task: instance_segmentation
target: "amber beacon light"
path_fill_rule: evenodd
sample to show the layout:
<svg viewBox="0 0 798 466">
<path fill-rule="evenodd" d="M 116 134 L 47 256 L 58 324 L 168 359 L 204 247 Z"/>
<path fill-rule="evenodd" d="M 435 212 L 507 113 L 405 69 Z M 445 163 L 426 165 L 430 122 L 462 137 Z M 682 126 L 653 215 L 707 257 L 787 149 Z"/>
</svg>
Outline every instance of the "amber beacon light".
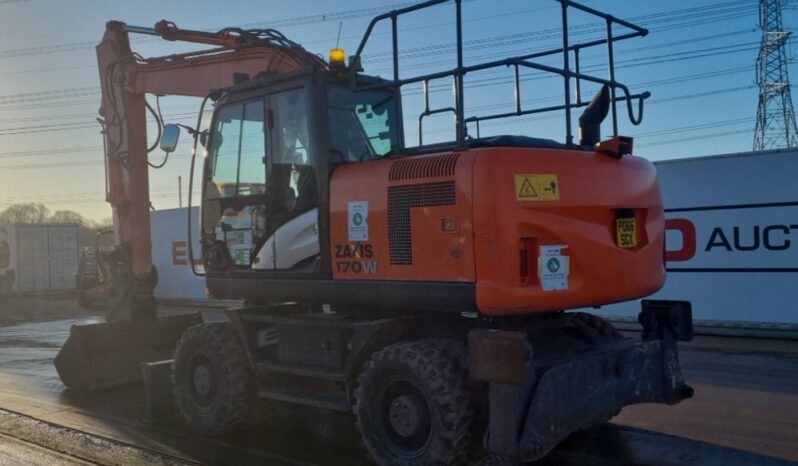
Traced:
<svg viewBox="0 0 798 466">
<path fill-rule="evenodd" d="M 329 62 L 331 66 L 344 66 L 345 64 L 346 55 L 344 49 L 338 47 L 330 49 L 329 54 Z"/>
</svg>

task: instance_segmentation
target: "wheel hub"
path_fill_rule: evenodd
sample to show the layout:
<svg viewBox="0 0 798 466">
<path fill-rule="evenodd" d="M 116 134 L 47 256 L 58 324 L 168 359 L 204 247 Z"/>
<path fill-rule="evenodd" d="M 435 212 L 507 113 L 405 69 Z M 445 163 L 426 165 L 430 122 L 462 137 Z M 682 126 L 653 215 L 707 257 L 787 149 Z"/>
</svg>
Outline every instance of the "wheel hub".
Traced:
<svg viewBox="0 0 798 466">
<path fill-rule="evenodd" d="M 390 405 L 388 414 L 390 425 L 397 434 L 405 438 L 409 438 L 418 434 L 426 424 L 428 415 L 424 401 L 414 394 L 404 394 L 393 399 Z"/>
<path fill-rule="evenodd" d="M 216 375 L 211 361 L 205 354 L 195 354 L 192 358 L 188 373 L 190 377 L 190 390 L 193 400 L 201 407 L 206 408 L 211 406 L 214 402 L 216 395 L 217 384 Z"/>
<path fill-rule="evenodd" d="M 193 371 L 193 378 L 194 388 L 198 394 L 204 397 L 210 395 L 212 383 L 210 371 L 207 365 L 203 364 L 198 364 Z"/>
</svg>

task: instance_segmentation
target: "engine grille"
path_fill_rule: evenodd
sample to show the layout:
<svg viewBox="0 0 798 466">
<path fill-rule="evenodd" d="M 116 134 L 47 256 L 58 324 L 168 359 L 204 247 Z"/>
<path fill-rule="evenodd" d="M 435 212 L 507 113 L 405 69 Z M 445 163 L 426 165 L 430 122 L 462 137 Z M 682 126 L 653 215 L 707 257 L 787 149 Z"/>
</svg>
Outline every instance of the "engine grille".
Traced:
<svg viewBox="0 0 798 466">
<path fill-rule="evenodd" d="M 413 264 L 412 251 L 411 209 L 417 207 L 423 207 L 452 205 L 456 204 L 456 190 L 454 181 L 396 186 L 389 186 L 388 191 L 388 209 L 389 217 L 388 222 L 390 261 L 391 265 L 409 265 Z"/>
</svg>

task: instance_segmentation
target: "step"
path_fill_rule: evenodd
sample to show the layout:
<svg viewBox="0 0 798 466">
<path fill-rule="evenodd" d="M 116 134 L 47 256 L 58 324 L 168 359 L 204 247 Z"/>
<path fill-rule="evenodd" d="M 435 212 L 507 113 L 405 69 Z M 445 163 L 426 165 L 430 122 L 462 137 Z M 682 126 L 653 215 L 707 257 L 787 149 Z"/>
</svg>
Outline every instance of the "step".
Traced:
<svg viewBox="0 0 798 466">
<path fill-rule="evenodd" d="M 343 382 L 346 381 L 346 374 L 339 370 L 324 368 L 302 366 L 288 365 L 266 362 L 259 362 L 255 364 L 259 373 L 265 371 L 320 379 Z"/>
<path fill-rule="evenodd" d="M 338 398 L 315 396 L 305 396 L 294 394 L 290 394 L 276 389 L 266 390 L 261 389 L 259 396 L 278 401 L 294 403 L 321 408 L 347 412 L 351 409 L 346 399 L 342 398 Z"/>
</svg>

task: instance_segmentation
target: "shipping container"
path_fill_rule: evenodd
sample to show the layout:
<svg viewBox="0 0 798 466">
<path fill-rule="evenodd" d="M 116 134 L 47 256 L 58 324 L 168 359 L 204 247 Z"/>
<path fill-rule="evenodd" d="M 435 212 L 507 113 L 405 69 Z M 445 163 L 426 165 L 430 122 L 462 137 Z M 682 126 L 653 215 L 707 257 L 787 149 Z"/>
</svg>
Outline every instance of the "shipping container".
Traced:
<svg viewBox="0 0 798 466">
<path fill-rule="evenodd" d="M 38 293 L 74 290 L 76 286 L 76 279 L 79 263 L 79 226 L 75 224 L 0 224 L 0 294 L 15 294 Z"/>
</svg>

